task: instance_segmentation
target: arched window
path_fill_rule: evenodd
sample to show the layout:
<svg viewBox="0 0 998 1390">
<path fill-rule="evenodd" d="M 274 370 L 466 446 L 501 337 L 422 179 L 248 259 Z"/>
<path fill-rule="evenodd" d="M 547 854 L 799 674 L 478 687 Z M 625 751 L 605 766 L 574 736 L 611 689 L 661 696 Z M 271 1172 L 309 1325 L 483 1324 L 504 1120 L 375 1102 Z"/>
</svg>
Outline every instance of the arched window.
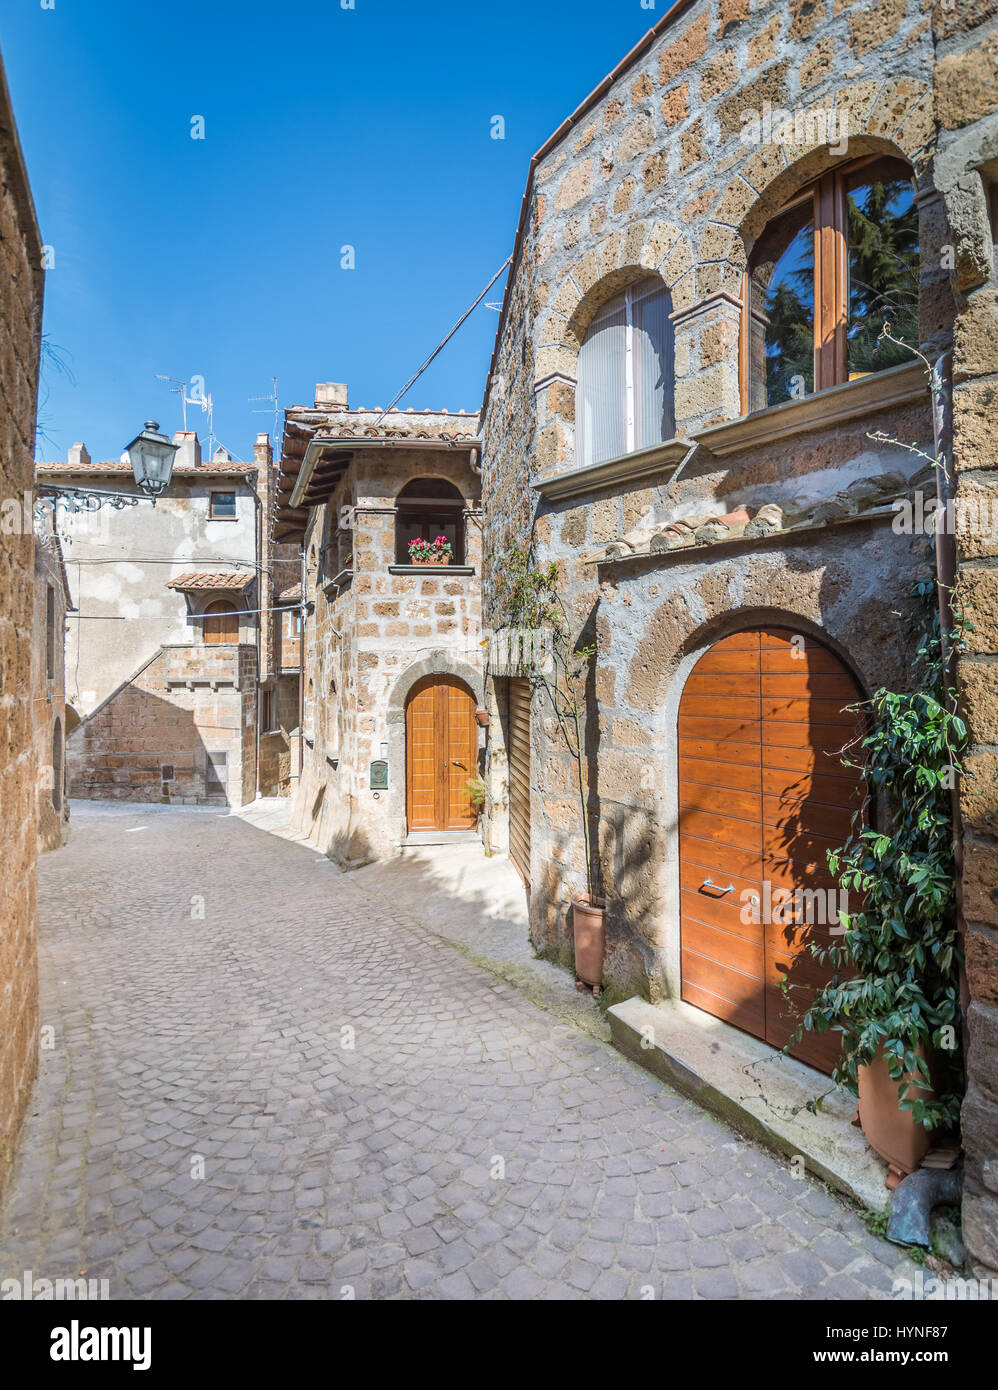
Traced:
<svg viewBox="0 0 998 1390">
<path fill-rule="evenodd" d="M 585 336 L 579 352 L 576 404 L 576 447 L 580 467 L 655 445 L 674 436 L 674 373 L 671 298 L 660 279 L 652 278 L 629 287 L 599 310 Z"/>
<path fill-rule="evenodd" d="M 426 541 L 431 545 L 442 535 L 453 550 L 448 562 L 452 564 L 464 564 L 465 550 L 463 510 L 465 501 L 460 492 L 453 484 L 438 478 L 420 478 L 409 483 L 398 493 L 396 519 L 396 564 L 412 564 L 409 547 L 414 540 Z"/>
<path fill-rule="evenodd" d="M 205 607 L 203 619 L 204 641 L 207 645 L 221 644 L 234 644 L 239 642 L 239 621 L 238 612 L 232 603 L 224 600 L 217 600 Z"/>
<path fill-rule="evenodd" d="M 877 338 L 886 320 L 892 336 L 918 347 L 918 222 L 911 171 L 901 159 L 874 156 L 828 172 L 799 193 L 767 225 L 752 249 L 747 275 L 749 313 L 743 316 L 743 408 L 750 412 L 916 359 L 900 346 Z"/>
</svg>

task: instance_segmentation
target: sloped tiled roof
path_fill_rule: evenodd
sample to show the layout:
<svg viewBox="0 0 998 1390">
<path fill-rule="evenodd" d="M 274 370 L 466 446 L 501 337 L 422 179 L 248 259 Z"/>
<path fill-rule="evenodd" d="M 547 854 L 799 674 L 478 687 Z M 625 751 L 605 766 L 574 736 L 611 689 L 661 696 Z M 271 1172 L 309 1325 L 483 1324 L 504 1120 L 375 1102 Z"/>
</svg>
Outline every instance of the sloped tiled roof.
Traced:
<svg viewBox="0 0 998 1390">
<path fill-rule="evenodd" d="M 253 580 L 254 576 L 251 571 L 231 571 L 227 572 L 193 572 L 182 575 L 168 582 L 166 587 L 177 590 L 207 590 L 211 589 L 230 590 L 240 590 L 248 586 Z"/>
<path fill-rule="evenodd" d="M 286 588 L 277 594 L 275 601 L 281 603 L 288 603 L 301 601 L 302 591 L 301 583 L 299 582 Z"/>
<path fill-rule="evenodd" d="M 69 475 L 76 474 L 96 475 L 109 474 L 132 474 L 131 465 L 120 460 L 91 461 L 84 462 L 39 462 L 35 464 L 36 475 L 63 474 Z M 208 460 L 197 466 L 176 464 L 172 475 L 190 477 L 205 474 L 244 474 L 257 471 L 255 463 L 240 462 L 233 460 Z"/>
</svg>

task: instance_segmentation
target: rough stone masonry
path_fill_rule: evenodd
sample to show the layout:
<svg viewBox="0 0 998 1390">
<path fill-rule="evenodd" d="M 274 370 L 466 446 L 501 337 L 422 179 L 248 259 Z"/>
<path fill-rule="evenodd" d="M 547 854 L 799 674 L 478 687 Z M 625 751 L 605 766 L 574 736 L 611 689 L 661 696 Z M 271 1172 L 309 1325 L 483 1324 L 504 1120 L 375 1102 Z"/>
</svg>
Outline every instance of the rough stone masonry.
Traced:
<svg viewBox="0 0 998 1390">
<path fill-rule="evenodd" d="M 33 736 L 33 706 L 23 695 L 30 688 L 34 577 L 34 535 L 29 523 L 20 534 L 4 535 L 0 556 L 0 845 L 0 1107 L 0 1192 L 8 1174 L 36 1069 L 38 1024 L 36 922 L 37 807 L 37 757 Z M 43 287 L 43 252 L 33 204 L 3 71 L 0 67 L 0 385 L 0 497 L 22 499 L 32 490 Z"/>
</svg>

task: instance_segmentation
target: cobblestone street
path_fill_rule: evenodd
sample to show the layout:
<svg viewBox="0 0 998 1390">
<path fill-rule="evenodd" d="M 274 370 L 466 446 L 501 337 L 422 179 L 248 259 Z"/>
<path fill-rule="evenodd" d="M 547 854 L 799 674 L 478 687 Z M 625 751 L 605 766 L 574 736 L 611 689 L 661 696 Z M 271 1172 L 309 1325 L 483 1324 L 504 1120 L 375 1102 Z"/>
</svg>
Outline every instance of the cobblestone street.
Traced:
<svg viewBox="0 0 998 1390">
<path fill-rule="evenodd" d="M 868 1233 L 856 1212 L 637 1069 L 608 1046 L 557 1020 L 415 922 L 411 906 L 371 897 L 315 853 L 219 812 L 136 807 L 100 809 L 76 804 L 70 845 L 40 862 L 41 1025 L 51 1028 L 0 1227 L 0 1276 L 108 1278 L 112 1298 L 360 1298 L 636 1298 L 889 1297 L 892 1279 L 913 1269 L 900 1251 Z"/>
</svg>

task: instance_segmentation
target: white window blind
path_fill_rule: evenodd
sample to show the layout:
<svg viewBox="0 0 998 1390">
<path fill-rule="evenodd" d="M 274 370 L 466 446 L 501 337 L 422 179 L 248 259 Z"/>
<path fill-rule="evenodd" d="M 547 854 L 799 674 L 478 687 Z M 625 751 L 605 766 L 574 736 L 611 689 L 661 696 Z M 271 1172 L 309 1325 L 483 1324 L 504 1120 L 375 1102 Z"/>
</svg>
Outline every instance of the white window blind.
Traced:
<svg viewBox="0 0 998 1390">
<path fill-rule="evenodd" d="M 631 287 L 601 308 L 589 328 L 579 352 L 576 419 L 577 453 L 581 467 L 661 442 L 673 435 L 672 395 L 674 374 L 669 294 L 657 279 Z"/>
</svg>

